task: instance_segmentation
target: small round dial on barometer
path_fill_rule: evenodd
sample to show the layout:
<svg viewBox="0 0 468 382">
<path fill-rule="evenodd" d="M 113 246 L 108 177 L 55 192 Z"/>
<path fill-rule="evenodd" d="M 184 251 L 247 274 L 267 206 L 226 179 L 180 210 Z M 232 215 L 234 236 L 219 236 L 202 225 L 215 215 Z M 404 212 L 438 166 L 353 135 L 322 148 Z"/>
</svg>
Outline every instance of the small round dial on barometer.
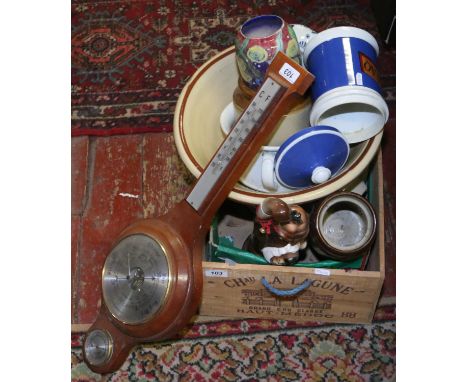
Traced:
<svg viewBox="0 0 468 382">
<path fill-rule="evenodd" d="M 86 338 L 84 345 L 85 355 L 89 363 L 93 365 L 100 365 L 105 363 L 110 357 L 112 355 L 113 345 L 112 339 L 108 333 L 104 330 L 96 329 L 89 332 Z"/>
<path fill-rule="evenodd" d="M 132 325 L 144 323 L 152 318 L 164 304 L 171 281 L 169 264 L 163 247 L 155 240 L 145 234 L 135 234 L 126 237 L 117 244 L 106 259 L 102 275 L 102 287 L 104 301 L 110 313 L 118 320 L 123 323 Z"/>
</svg>

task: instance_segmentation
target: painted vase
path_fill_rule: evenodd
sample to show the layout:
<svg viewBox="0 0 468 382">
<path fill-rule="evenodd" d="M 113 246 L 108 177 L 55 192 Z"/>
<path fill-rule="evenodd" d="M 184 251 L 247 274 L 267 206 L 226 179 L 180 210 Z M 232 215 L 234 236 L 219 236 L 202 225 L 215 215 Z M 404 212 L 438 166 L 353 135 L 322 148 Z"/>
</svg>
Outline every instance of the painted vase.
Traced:
<svg viewBox="0 0 468 382">
<path fill-rule="evenodd" d="M 243 83 L 249 89 L 256 91 L 263 82 L 268 67 L 277 53 L 281 51 L 301 65 L 302 65 L 302 59 L 296 35 L 292 27 L 280 17 L 275 15 L 260 15 L 245 22 L 240 28 L 238 32 L 235 44 L 236 48 L 236 61 L 239 73 Z"/>
</svg>

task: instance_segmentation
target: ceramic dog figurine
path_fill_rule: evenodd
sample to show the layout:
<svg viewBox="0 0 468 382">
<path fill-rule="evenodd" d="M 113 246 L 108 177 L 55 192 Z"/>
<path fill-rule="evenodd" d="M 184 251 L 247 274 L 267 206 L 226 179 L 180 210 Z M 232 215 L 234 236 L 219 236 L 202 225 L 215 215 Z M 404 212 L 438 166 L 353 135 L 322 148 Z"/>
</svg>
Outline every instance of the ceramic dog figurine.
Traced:
<svg viewBox="0 0 468 382">
<path fill-rule="evenodd" d="M 306 248 L 307 244 L 307 238 L 309 231 L 309 219 L 308 215 L 303 208 L 297 205 L 288 206 L 284 201 L 278 198 L 268 197 L 257 208 L 253 232 L 244 246 L 248 251 L 261 255 L 270 263 L 276 265 L 292 265 L 299 260 L 299 251 Z"/>
</svg>

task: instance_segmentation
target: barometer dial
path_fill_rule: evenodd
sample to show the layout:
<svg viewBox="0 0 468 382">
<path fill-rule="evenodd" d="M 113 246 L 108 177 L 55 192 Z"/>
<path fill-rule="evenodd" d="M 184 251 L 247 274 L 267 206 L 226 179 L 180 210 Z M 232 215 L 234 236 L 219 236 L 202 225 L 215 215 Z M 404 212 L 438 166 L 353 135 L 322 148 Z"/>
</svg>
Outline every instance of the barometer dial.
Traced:
<svg viewBox="0 0 468 382">
<path fill-rule="evenodd" d="M 112 339 L 108 333 L 104 330 L 96 329 L 89 332 L 86 338 L 84 345 L 85 355 L 87 359 L 90 364 L 98 366 L 103 364 L 109 359 L 112 354 L 113 347 L 112 344 L 113 344 Z"/>
<path fill-rule="evenodd" d="M 144 234 L 135 234 L 126 237 L 116 245 L 108 256 L 103 269 L 102 280 L 103 295 L 104 301 L 111 314 L 122 323 L 131 324 L 141 324 L 152 318 L 164 304 L 171 280 L 169 265 L 165 250 L 157 241 Z"/>
</svg>

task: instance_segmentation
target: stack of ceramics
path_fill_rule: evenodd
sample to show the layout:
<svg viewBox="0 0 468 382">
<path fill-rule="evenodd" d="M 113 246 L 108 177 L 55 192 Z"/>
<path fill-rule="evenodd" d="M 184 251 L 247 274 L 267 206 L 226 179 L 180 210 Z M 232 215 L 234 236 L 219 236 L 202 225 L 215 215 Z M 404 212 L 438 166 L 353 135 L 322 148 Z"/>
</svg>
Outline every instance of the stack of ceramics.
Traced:
<svg viewBox="0 0 468 382">
<path fill-rule="evenodd" d="M 277 52 L 281 51 L 311 72 L 316 78 L 309 91 L 304 97 L 299 97 L 290 112 L 283 116 L 271 137 L 242 176 L 229 196 L 233 200 L 248 204 L 259 204 L 265 197 L 272 196 L 281 198 L 288 203 L 303 203 L 324 197 L 338 190 L 353 190 L 365 178 L 367 168 L 379 148 L 384 126 L 388 118 L 388 108 L 380 93 L 378 74 L 375 64 L 379 49 L 375 38 L 364 30 L 352 27 L 336 27 L 317 33 L 306 26 L 297 24 L 289 25 L 276 15 L 262 15 L 251 19 L 242 25 L 236 39 L 236 46 L 222 52 L 200 67 L 182 91 L 176 107 L 174 122 L 174 133 L 178 152 L 188 169 L 198 178 L 201 172 L 263 82 L 267 69 Z"/>
</svg>

